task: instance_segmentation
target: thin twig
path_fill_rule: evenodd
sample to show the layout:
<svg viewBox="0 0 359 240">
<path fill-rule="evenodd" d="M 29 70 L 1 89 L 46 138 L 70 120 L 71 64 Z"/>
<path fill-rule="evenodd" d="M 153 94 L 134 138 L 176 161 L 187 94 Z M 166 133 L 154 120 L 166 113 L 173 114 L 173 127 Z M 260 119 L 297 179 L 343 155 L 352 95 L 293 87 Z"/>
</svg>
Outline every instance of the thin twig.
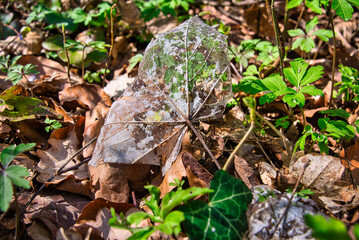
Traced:
<svg viewBox="0 0 359 240">
<path fill-rule="evenodd" d="M 47 182 L 51 182 L 54 178 L 60 174 L 61 174 L 61 172 L 67 165 L 69 163 L 85 149 L 90 145 L 96 140 L 97 140 L 97 137 L 96 137 L 93 139 L 83 147 L 70 157 L 59 169 L 55 171 L 51 177 L 44 183 L 41 186 L 30 198 L 23 208 L 22 208 L 20 212 L 20 217 L 24 213 L 26 209 L 40 192 L 45 188 Z"/>
<path fill-rule="evenodd" d="M 305 163 L 301 171 L 297 180 L 294 188 L 292 192 L 292 194 L 290 198 L 287 206 L 283 214 L 277 223 L 274 230 L 272 234 L 272 238 L 273 237 L 285 215 L 287 215 L 288 212 L 291 205 L 291 203 L 294 197 L 299 184 L 304 174 L 305 170 L 308 166 L 310 161 L 309 161 Z"/>
<path fill-rule="evenodd" d="M 238 71 L 235 66 L 231 61 L 230 63 L 231 67 L 233 70 L 238 79 L 238 83 L 242 78 L 242 77 L 240 73 Z"/>
</svg>

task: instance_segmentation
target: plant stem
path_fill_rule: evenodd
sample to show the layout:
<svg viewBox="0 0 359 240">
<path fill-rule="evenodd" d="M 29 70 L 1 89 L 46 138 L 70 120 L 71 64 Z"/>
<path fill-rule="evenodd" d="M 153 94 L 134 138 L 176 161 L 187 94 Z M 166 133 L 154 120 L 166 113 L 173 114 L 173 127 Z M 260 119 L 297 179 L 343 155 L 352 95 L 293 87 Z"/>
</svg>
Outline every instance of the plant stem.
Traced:
<svg viewBox="0 0 359 240">
<path fill-rule="evenodd" d="M 112 53 L 113 49 L 114 42 L 114 38 L 113 21 L 113 10 L 116 5 L 117 4 L 113 4 L 110 11 L 110 20 L 111 36 L 111 43 L 108 59 L 106 63 L 105 70 L 104 74 L 103 79 L 106 80 L 106 76 L 108 68 Z"/>
<path fill-rule="evenodd" d="M 303 108 L 300 108 L 301 114 L 303 118 L 303 126 L 304 126 L 308 125 L 306 123 L 306 119 Z"/>
<path fill-rule="evenodd" d="M 280 34 L 280 30 L 278 24 L 278 22 L 275 15 L 274 2 L 274 0 L 271 0 L 271 10 L 273 25 L 275 33 L 277 45 L 279 50 L 280 64 L 281 76 L 282 74 L 283 81 L 285 81 L 284 73 L 283 71 L 284 67 L 283 58 L 283 47 L 281 43 Z"/>
<path fill-rule="evenodd" d="M 82 77 L 84 77 L 84 61 L 85 47 L 86 49 L 85 44 L 81 47 L 83 47 L 82 54 Z"/>
<path fill-rule="evenodd" d="M 287 8 L 289 0 L 286 0 L 285 8 L 284 19 L 284 31 L 282 35 L 283 37 L 283 41 L 287 41 L 286 40 L 288 36 L 287 30 L 288 26 L 287 27 L 288 23 L 288 15 L 289 9 Z"/>
<path fill-rule="evenodd" d="M 334 82 L 336 63 L 336 47 L 337 49 L 336 40 L 335 30 L 334 26 L 333 17 L 332 11 L 330 6 L 331 4 L 331 2 L 330 1 L 328 9 L 329 19 L 332 28 L 333 36 L 333 52 L 332 69 L 332 74 L 331 85 L 331 89 L 329 101 L 329 107 L 330 109 L 332 105 L 334 86 Z"/>
<path fill-rule="evenodd" d="M 250 121 L 251 123 L 249 128 L 246 133 L 233 151 L 230 155 L 225 164 L 223 168 L 224 171 L 227 171 L 229 167 L 233 162 L 236 154 L 241 147 L 247 139 L 251 133 L 254 128 L 255 122 L 255 117 L 256 113 L 255 109 L 251 108 L 250 111 Z"/>
<path fill-rule="evenodd" d="M 70 61 L 68 51 L 69 50 L 65 47 L 66 41 L 65 28 L 63 23 L 62 26 L 63 40 L 64 48 L 67 60 L 67 75 L 70 82 L 71 84 L 70 69 Z"/>
</svg>

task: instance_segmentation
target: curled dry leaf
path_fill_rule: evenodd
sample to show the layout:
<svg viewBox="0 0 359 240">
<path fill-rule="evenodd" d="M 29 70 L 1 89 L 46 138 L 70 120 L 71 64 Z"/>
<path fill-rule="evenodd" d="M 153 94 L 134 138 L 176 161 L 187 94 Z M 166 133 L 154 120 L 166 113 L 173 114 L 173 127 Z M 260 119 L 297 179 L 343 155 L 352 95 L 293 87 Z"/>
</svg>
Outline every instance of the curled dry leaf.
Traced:
<svg viewBox="0 0 359 240">
<path fill-rule="evenodd" d="M 210 173 L 204 168 L 202 166 L 190 153 L 186 152 L 182 155 L 182 160 L 183 164 L 186 169 L 187 177 L 191 186 L 204 187 L 209 187 L 211 179 L 213 178 L 213 175 Z"/>
<path fill-rule="evenodd" d="M 112 106 L 100 134 L 90 165 L 96 166 L 101 158 L 106 162 L 122 164 L 142 164 L 161 165 L 164 175 L 178 155 L 184 133 L 188 125 L 201 119 L 213 119 L 222 115 L 227 101 L 231 94 L 230 68 L 227 53 L 226 37 L 205 24 L 196 16 L 170 31 L 160 35 L 158 39 L 151 42 L 147 48 L 143 59 L 140 65 L 139 75 L 135 81 Z"/>
<path fill-rule="evenodd" d="M 250 167 L 245 159 L 236 155 L 235 158 L 234 162 L 235 168 L 236 173 L 238 174 L 240 178 L 247 186 L 250 190 L 252 188 L 252 184 L 249 178 L 250 177 L 252 176 L 254 172 L 252 168 Z"/>
</svg>

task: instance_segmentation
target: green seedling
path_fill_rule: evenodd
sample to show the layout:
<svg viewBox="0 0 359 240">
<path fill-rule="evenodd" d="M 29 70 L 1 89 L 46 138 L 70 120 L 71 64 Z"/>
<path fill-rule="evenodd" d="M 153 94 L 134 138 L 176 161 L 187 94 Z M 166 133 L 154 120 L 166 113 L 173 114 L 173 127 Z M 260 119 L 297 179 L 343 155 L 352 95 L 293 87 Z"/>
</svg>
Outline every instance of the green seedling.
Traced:
<svg viewBox="0 0 359 240">
<path fill-rule="evenodd" d="M 8 210 L 11 201 L 14 193 L 13 190 L 15 185 L 26 189 L 30 189 L 30 183 L 24 178 L 30 175 L 27 168 L 20 166 L 14 165 L 10 165 L 14 158 L 20 154 L 24 152 L 28 151 L 35 147 L 36 143 L 31 143 L 27 144 L 21 144 L 17 146 L 13 145 L 4 149 L 0 155 L 1 164 L 0 175 L 0 209 L 4 212 Z"/>
<path fill-rule="evenodd" d="M 138 64 L 142 61 L 143 57 L 143 54 L 137 54 L 134 56 L 130 58 L 132 59 L 129 59 L 129 72 Z"/>
<path fill-rule="evenodd" d="M 161 201 L 160 198 L 160 189 L 152 185 L 144 186 L 150 192 L 150 200 L 145 200 L 145 204 L 151 209 L 152 213 L 140 212 L 136 212 L 126 217 L 121 212 L 119 220 L 115 215 L 115 211 L 111 208 L 112 216 L 109 222 L 110 226 L 131 231 L 132 235 L 129 239 L 131 240 L 147 239 L 151 234 L 157 230 L 170 235 L 178 235 L 181 231 L 181 222 L 185 221 L 184 213 L 174 209 L 180 205 L 200 195 L 214 191 L 207 188 L 201 188 L 193 187 L 185 189 L 182 189 L 183 181 L 176 179 L 172 185 L 177 187 L 177 191 L 172 191 L 166 194 Z M 133 224 L 138 225 L 141 221 L 146 219 L 151 220 L 154 225 L 145 227 L 132 227 Z"/>
<path fill-rule="evenodd" d="M 150 1 L 140 0 L 135 0 L 135 3 L 140 10 L 142 18 L 146 21 L 150 21 L 152 19 L 156 17 L 158 17 L 161 12 L 165 15 L 170 14 L 173 16 L 177 16 L 179 15 L 179 11 L 183 9 L 186 12 L 188 12 L 190 4 L 190 3 L 194 3 L 194 0 L 154 0 Z"/>
<path fill-rule="evenodd" d="M 267 65 L 271 63 L 276 59 L 279 57 L 279 51 L 277 46 L 273 46 L 272 43 L 271 43 L 267 41 L 261 41 L 256 44 L 255 49 L 259 51 L 259 53 L 257 59 L 258 61 L 262 61 L 263 63 L 263 65 Z"/>
<path fill-rule="evenodd" d="M 335 84 L 335 86 L 339 86 L 338 96 L 339 96 L 344 93 L 344 99 L 347 101 L 359 101 L 359 74 L 358 70 L 355 69 L 350 67 L 344 66 L 341 63 L 339 66 L 339 70 L 342 74 L 341 79 L 342 81 Z"/>
<path fill-rule="evenodd" d="M 239 71 L 242 73 L 244 69 L 248 67 L 248 60 L 252 57 L 254 57 L 255 53 L 254 49 L 256 44 L 261 40 L 257 39 L 255 40 L 250 40 L 242 41 L 241 44 L 237 47 L 231 46 L 229 49 L 228 55 L 230 60 L 235 59 L 235 60 L 239 65 Z"/>
<path fill-rule="evenodd" d="M 22 80 L 20 79 L 25 78 L 29 83 L 29 78 L 25 75 L 30 75 L 37 74 L 39 73 L 37 69 L 36 68 L 37 66 L 31 64 L 27 64 L 24 66 L 16 63 L 19 59 L 22 56 L 17 56 L 13 58 L 10 61 L 10 55 L 5 56 L 1 56 L 0 59 L 0 70 L 5 73 L 7 74 L 7 76 L 6 80 L 10 80 L 14 86 L 15 85 L 17 84 Z"/>
<path fill-rule="evenodd" d="M 307 196 L 310 195 L 314 193 L 315 192 L 313 192 L 309 189 L 303 189 L 298 192 L 295 192 L 295 196 L 301 197 L 304 198 L 308 198 L 306 199 L 310 198 Z M 289 188 L 285 190 L 288 193 L 292 193 L 293 191 L 293 189 L 291 188 Z"/>
<path fill-rule="evenodd" d="M 327 42 L 333 35 L 332 31 L 323 29 L 318 29 L 320 30 L 313 31 L 314 27 L 319 23 L 317 16 L 314 17 L 314 18 L 307 22 L 305 28 L 305 32 L 301 29 L 288 30 L 288 34 L 292 37 L 298 37 L 294 42 L 292 46 L 292 50 L 296 49 L 300 46 L 300 49 L 305 51 L 308 53 L 315 47 L 315 43 L 313 39 L 313 38 L 317 37 L 321 39 L 323 41 Z"/>
<path fill-rule="evenodd" d="M 285 129 L 289 127 L 290 123 L 288 120 L 289 118 L 289 116 L 286 116 L 282 117 L 276 120 L 275 123 L 275 127 L 277 128 L 281 128 L 281 127 Z"/>
<path fill-rule="evenodd" d="M 101 83 L 101 75 L 104 75 L 110 73 L 110 71 L 111 70 L 102 68 L 96 72 L 91 72 L 87 70 L 86 71 L 84 77 L 84 79 L 90 83 L 95 83 L 93 82 Z"/>
<path fill-rule="evenodd" d="M 45 120 L 45 124 L 47 124 L 49 125 L 45 127 L 46 132 L 50 132 L 51 130 L 55 130 L 61 128 L 62 126 L 62 124 L 58 121 L 54 119 L 52 119 L 46 118 Z"/>
<path fill-rule="evenodd" d="M 329 151 L 328 144 L 329 144 L 328 137 L 332 137 L 335 141 L 339 142 L 348 141 L 354 138 L 355 134 L 355 127 L 347 123 L 347 118 L 351 115 L 342 109 L 330 109 L 332 110 L 321 111 L 321 113 L 326 114 L 330 117 L 340 117 L 345 120 L 332 120 L 327 117 L 321 118 L 318 120 L 319 132 L 315 131 L 310 125 L 306 125 L 303 132 L 303 135 L 300 137 L 295 146 L 294 153 L 299 146 L 301 150 L 305 150 L 306 140 L 309 136 L 311 139 L 311 149 L 315 142 L 317 143 L 320 150 L 320 152 L 324 152 L 329 155 Z"/>
</svg>

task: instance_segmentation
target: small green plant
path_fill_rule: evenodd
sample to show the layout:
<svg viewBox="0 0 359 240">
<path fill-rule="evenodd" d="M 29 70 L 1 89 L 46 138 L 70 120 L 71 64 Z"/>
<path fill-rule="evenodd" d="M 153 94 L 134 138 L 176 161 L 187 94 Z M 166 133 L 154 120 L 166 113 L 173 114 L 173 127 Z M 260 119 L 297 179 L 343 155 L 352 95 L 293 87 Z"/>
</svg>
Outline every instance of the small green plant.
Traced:
<svg viewBox="0 0 359 240">
<path fill-rule="evenodd" d="M 5 56 L 1 56 L 0 59 L 0 70 L 5 73 L 7 74 L 7 76 L 6 80 L 11 80 L 13 85 L 19 84 L 18 83 L 22 80 L 20 79 L 25 78 L 28 82 L 29 80 L 26 75 L 38 74 L 39 73 L 37 69 L 36 68 L 37 66 L 31 64 L 27 64 L 24 66 L 16 63 L 19 59 L 22 56 L 17 56 L 13 58 L 10 61 L 10 55 Z"/>
<path fill-rule="evenodd" d="M 45 118 L 47 119 L 45 119 L 45 124 L 47 124 L 49 125 L 45 127 L 46 132 L 50 132 L 52 130 L 58 129 L 62 127 L 62 124 L 58 121 L 54 119 Z"/>
<path fill-rule="evenodd" d="M 129 230 L 133 235 L 128 239 L 132 240 L 147 239 L 151 234 L 157 230 L 170 235 L 178 235 L 181 230 L 181 222 L 185 220 L 183 212 L 174 209 L 183 203 L 200 195 L 212 192 L 210 189 L 193 187 L 185 189 L 182 189 L 183 181 L 177 179 L 170 185 L 178 187 L 176 191 L 171 191 L 165 195 L 160 204 L 160 189 L 152 185 L 148 185 L 144 187 L 150 192 L 150 199 L 145 201 L 146 205 L 151 209 L 152 213 L 138 212 L 133 213 L 126 218 L 122 212 L 119 219 L 116 217 L 114 209 L 111 210 L 113 216 L 109 222 L 110 226 Z M 130 225 L 134 224 L 138 225 L 143 219 L 150 219 L 154 225 L 145 227 L 133 227 Z"/>
<path fill-rule="evenodd" d="M 254 49 L 256 45 L 260 40 L 258 39 L 254 39 L 256 40 L 248 40 L 242 41 L 240 45 L 237 47 L 231 46 L 229 49 L 229 58 L 230 60 L 235 59 L 235 60 L 239 65 L 239 71 L 242 73 L 244 69 L 248 67 L 248 60 L 255 55 L 255 51 Z"/>
<path fill-rule="evenodd" d="M 353 239 L 349 236 L 348 231 L 345 225 L 342 221 L 332 218 L 327 219 L 327 218 L 321 215 L 315 215 L 305 214 L 304 218 L 306 225 L 311 228 L 313 232 L 312 236 L 318 239 L 327 240 L 338 240 L 336 239 L 345 240 L 350 240 Z M 359 224 L 354 224 L 353 234 L 356 240 L 359 240 Z"/>
<path fill-rule="evenodd" d="M 304 198 L 309 198 L 308 195 L 310 195 L 314 193 L 315 192 L 313 192 L 309 189 L 304 189 L 300 190 L 301 191 L 295 193 L 295 197 L 296 196 Z M 287 193 L 292 193 L 293 191 L 293 189 L 291 188 L 289 188 L 287 189 L 286 190 Z"/>
<path fill-rule="evenodd" d="M 309 137 L 311 139 L 310 150 L 315 143 L 317 143 L 320 151 L 329 154 L 329 150 L 328 145 L 329 144 L 328 137 L 332 137 L 335 141 L 339 142 L 348 141 L 354 138 L 355 134 L 355 127 L 347 123 L 347 118 L 351 115 L 342 109 L 329 109 L 331 110 L 321 111 L 322 114 L 328 114 L 329 117 L 339 117 L 345 120 L 332 120 L 327 117 L 321 118 L 318 120 L 319 132 L 315 131 L 310 125 L 306 125 L 304 129 L 303 134 L 298 140 L 295 146 L 294 153 L 299 146 L 301 150 L 305 150 L 306 143 L 306 139 Z"/>
<path fill-rule="evenodd" d="M 288 34 L 292 37 L 298 37 L 294 42 L 292 46 L 292 50 L 296 49 L 300 46 L 300 49 L 305 51 L 308 53 L 315 47 L 315 43 L 313 39 L 314 37 L 318 37 L 323 41 L 327 42 L 333 35 L 333 33 L 329 30 L 321 29 L 314 31 L 313 30 L 315 26 L 319 23 L 317 16 L 314 17 L 314 18 L 307 22 L 305 28 L 305 33 L 304 31 L 300 29 L 288 30 Z"/>
<path fill-rule="evenodd" d="M 0 155 L 1 164 L 0 175 L 0 209 L 4 212 L 8 210 L 11 201 L 14 193 L 13 190 L 13 186 L 16 185 L 16 186 L 28 189 L 30 188 L 29 182 L 24 178 L 30 175 L 28 171 L 25 167 L 14 165 L 10 165 L 13 159 L 21 153 L 28 151 L 35 147 L 36 143 L 30 143 L 28 144 L 21 144 L 17 146 L 13 145 L 4 149 Z"/>
<path fill-rule="evenodd" d="M 290 123 L 288 120 L 289 118 L 289 116 L 286 116 L 282 117 L 276 120 L 275 122 L 275 126 L 276 128 L 280 128 L 281 127 L 285 129 L 289 127 Z"/>
<path fill-rule="evenodd" d="M 262 61 L 263 63 L 263 65 L 267 65 L 271 63 L 276 59 L 279 57 L 279 51 L 277 46 L 273 46 L 273 44 L 267 41 L 261 41 L 256 44 L 255 49 L 259 51 L 259 52 L 258 56 L 256 60 L 258 61 Z"/>
<path fill-rule="evenodd" d="M 130 63 L 129 67 L 129 71 L 131 71 L 135 66 L 141 62 L 143 58 L 143 54 L 137 54 L 134 56 L 130 58 L 132 59 L 129 59 L 129 63 Z"/>
<path fill-rule="evenodd" d="M 135 0 L 135 4 L 137 5 L 140 10 L 142 18 L 146 21 L 150 21 L 152 19 L 156 17 L 158 17 L 161 12 L 165 15 L 170 14 L 173 16 L 179 16 L 179 11 L 183 9 L 186 12 L 188 12 L 190 4 L 190 3 L 194 3 L 194 0 L 154 0 L 150 1 L 142 0 Z"/>
<path fill-rule="evenodd" d="M 97 82 L 97 83 L 101 83 L 101 75 L 104 75 L 110 73 L 110 71 L 111 70 L 107 69 L 107 72 L 105 68 L 102 68 L 96 72 L 91 72 L 87 70 L 86 71 L 84 77 L 84 79 L 90 83 Z"/>
<path fill-rule="evenodd" d="M 338 96 L 339 96 L 344 93 L 344 100 L 349 101 L 359 101 L 359 74 L 358 70 L 355 69 L 350 67 L 344 66 L 341 63 L 339 66 L 339 70 L 342 74 L 341 79 L 342 81 L 335 84 L 335 86 L 341 86 L 339 87 Z"/>
</svg>

